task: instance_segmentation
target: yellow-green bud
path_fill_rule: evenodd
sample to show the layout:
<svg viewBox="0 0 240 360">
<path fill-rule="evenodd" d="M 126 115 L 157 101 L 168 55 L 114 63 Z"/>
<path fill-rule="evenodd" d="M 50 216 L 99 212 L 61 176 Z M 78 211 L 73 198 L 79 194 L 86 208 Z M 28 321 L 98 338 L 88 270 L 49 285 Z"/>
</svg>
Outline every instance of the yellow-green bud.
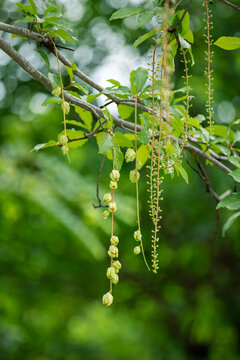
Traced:
<svg viewBox="0 0 240 360">
<path fill-rule="evenodd" d="M 68 137 L 65 135 L 61 135 L 59 139 L 59 143 L 62 145 L 66 145 L 68 142 Z"/>
<path fill-rule="evenodd" d="M 64 101 L 63 103 L 62 101 L 61 107 L 63 111 L 65 111 L 66 116 L 68 113 L 69 115 L 70 110 L 70 106 L 68 102 Z"/>
<path fill-rule="evenodd" d="M 118 248 L 116 246 L 112 245 L 109 247 L 108 254 L 111 258 L 119 257 L 118 256 Z"/>
<path fill-rule="evenodd" d="M 111 202 L 107 205 L 109 205 L 109 211 L 111 212 L 115 212 L 117 209 L 116 203 L 115 202 Z"/>
<path fill-rule="evenodd" d="M 107 274 L 106 272 L 107 278 L 112 279 L 113 277 L 116 273 L 115 268 L 113 267 L 109 267 L 107 270 Z"/>
<path fill-rule="evenodd" d="M 102 216 L 103 214 L 104 219 L 108 219 L 107 218 L 110 214 L 108 210 L 104 210 L 106 211 L 103 211 Z"/>
<path fill-rule="evenodd" d="M 129 176 L 130 180 L 132 183 L 136 183 L 136 181 L 138 181 L 140 177 L 140 174 L 137 170 L 133 169 L 135 170 L 131 170 Z"/>
<path fill-rule="evenodd" d="M 113 266 L 116 270 L 120 270 L 122 267 L 121 263 L 119 263 L 121 262 L 117 260 L 113 262 Z"/>
<path fill-rule="evenodd" d="M 69 149 L 67 145 L 64 145 L 61 147 L 63 155 L 66 155 L 68 153 Z"/>
<path fill-rule="evenodd" d="M 142 235 L 140 231 L 141 230 L 138 230 L 134 232 L 134 239 L 137 241 L 141 241 L 142 237 Z"/>
<path fill-rule="evenodd" d="M 137 255 L 141 253 L 141 249 L 140 246 L 138 246 L 134 247 L 134 251 L 133 249 L 134 255 Z"/>
<path fill-rule="evenodd" d="M 136 156 L 136 153 L 134 149 L 128 148 L 125 154 L 125 158 L 126 162 L 130 162 L 135 160 Z"/>
<path fill-rule="evenodd" d="M 118 170 L 112 170 L 112 173 L 111 171 L 110 176 L 111 180 L 117 182 L 119 179 L 120 178 L 120 174 Z"/>
<path fill-rule="evenodd" d="M 110 181 L 110 183 L 109 187 L 113 190 L 117 189 L 118 185 L 117 186 L 117 182 L 114 181 Z"/>
<path fill-rule="evenodd" d="M 116 236 L 112 236 L 111 239 L 111 244 L 116 246 L 116 244 L 117 246 L 119 242 L 119 238 Z"/>
<path fill-rule="evenodd" d="M 57 87 L 52 90 L 52 95 L 56 97 L 60 96 L 61 92 L 61 87 Z"/>
<path fill-rule="evenodd" d="M 103 198 L 104 203 L 107 204 L 110 202 L 111 202 L 112 198 L 111 194 L 110 193 L 106 193 Z"/>
<path fill-rule="evenodd" d="M 119 277 L 116 273 L 111 279 L 111 280 L 113 284 L 117 284 L 119 281 Z"/>
<path fill-rule="evenodd" d="M 104 295 L 103 296 L 102 301 L 105 306 L 110 306 L 113 302 L 113 297 L 111 293 L 109 292 Z"/>
</svg>

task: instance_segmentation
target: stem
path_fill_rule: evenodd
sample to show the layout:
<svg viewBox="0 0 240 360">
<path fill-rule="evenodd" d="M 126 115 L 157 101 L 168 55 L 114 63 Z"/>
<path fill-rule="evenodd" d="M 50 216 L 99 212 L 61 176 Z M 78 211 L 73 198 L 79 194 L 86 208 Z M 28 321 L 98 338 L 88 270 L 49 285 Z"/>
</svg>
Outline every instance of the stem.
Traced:
<svg viewBox="0 0 240 360">
<path fill-rule="evenodd" d="M 137 210 L 137 219 L 138 229 L 140 232 L 141 234 L 140 214 L 139 201 L 139 191 L 137 173 L 138 169 L 137 162 L 137 107 L 138 95 L 136 95 L 135 98 L 135 150 L 136 154 L 135 167 L 136 185 L 136 192 Z M 144 250 L 142 238 L 141 239 L 141 244 L 140 244 L 144 261 L 147 268 L 150 272 L 150 269 L 146 259 Z"/>
</svg>

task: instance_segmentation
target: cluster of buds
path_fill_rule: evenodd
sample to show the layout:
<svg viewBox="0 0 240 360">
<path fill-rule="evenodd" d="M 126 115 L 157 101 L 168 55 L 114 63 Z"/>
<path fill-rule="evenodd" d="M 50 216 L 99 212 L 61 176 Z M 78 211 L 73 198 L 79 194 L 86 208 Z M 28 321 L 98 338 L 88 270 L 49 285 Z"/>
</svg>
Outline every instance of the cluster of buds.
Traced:
<svg viewBox="0 0 240 360">
<path fill-rule="evenodd" d="M 64 156 L 65 155 L 68 153 L 69 149 L 67 144 L 69 139 L 68 138 L 66 135 L 61 135 L 59 139 L 59 143 L 61 146 L 61 148 Z"/>
<path fill-rule="evenodd" d="M 62 111 L 65 112 L 66 115 L 69 114 L 70 110 L 70 106 L 69 103 L 64 100 L 61 105 Z"/>
<path fill-rule="evenodd" d="M 110 174 L 110 186 L 109 184 L 110 189 L 114 190 L 117 189 L 118 186 L 117 183 L 120 177 L 120 174 L 118 170 L 112 170 L 112 172 Z"/>
<path fill-rule="evenodd" d="M 122 266 L 120 262 L 115 258 L 118 258 L 118 247 L 119 239 L 116 235 L 112 235 L 110 241 L 110 245 L 108 250 L 108 254 L 111 259 L 111 264 L 108 268 L 106 274 L 107 277 L 110 281 L 110 291 L 103 296 L 102 301 L 105 306 L 110 306 L 113 301 L 112 288 L 112 284 L 116 285 L 119 281 L 119 277 L 118 273 Z M 115 189 L 117 189 L 117 183 L 120 178 L 120 174 L 118 170 L 113 169 L 110 174 L 110 188 L 112 191 L 112 193 L 106 193 L 103 198 L 104 204 L 109 206 L 107 211 L 106 209 L 103 213 L 104 218 L 107 218 L 112 212 L 112 214 L 117 210 L 117 206 L 113 199 L 113 194 Z M 112 216 L 112 222 L 113 220 L 113 215 Z M 113 232 L 113 226 L 112 229 Z"/>
<path fill-rule="evenodd" d="M 139 229 L 135 231 L 134 234 L 134 239 L 139 242 L 141 242 L 142 238 L 142 235 L 140 229 Z M 140 246 L 136 246 L 136 248 L 135 246 L 133 250 L 134 254 L 135 255 L 139 255 L 141 252 L 141 248 Z"/>
</svg>

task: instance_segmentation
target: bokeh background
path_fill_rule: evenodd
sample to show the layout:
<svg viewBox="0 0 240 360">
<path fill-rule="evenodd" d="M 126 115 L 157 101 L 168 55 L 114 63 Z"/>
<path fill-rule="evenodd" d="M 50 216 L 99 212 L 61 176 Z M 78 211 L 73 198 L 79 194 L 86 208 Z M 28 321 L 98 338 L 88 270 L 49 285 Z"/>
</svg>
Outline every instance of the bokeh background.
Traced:
<svg viewBox="0 0 240 360">
<path fill-rule="evenodd" d="M 118 209 L 115 227 L 120 239 L 120 260 L 123 265 L 119 284 L 114 287 L 114 304 L 108 309 L 101 304 L 101 297 L 108 289 L 108 281 L 105 275 L 109 260 L 106 254 L 109 242 L 110 222 L 102 218 L 102 211 L 94 208 L 97 175 L 101 161 L 95 140 L 90 140 L 85 146 L 70 152 L 72 162 L 70 167 L 59 149 L 50 148 L 38 153 L 30 151 L 37 144 L 56 138 L 63 126 L 61 110 L 54 105 L 41 106 L 48 94 L 46 90 L 27 75 L 0 50 L 0 289 L 0 360 L 126 360 L 130 359 L 155 360 L 240 360 L 240 225 L 236 222 L 223 239 L 220 229 L 231 213 L 222 210 L 216 237 L 216 202 L 206 193 L 204 185 L 191 168 L 187 169 L 190 180 L 189 186 L 181 178 L 166 176 L 163 186 L 163 216 L 159 250 L 160 268 L 157 276 L 148 272 L 141 257 L 133 257 L 135 221 L 135 189 L 128 176 L 131 166 L 123 165 L 117 196 Z M 145 4 L 140 0 L 106 0 L 98 1 L 62 0 L 59 4 L 73 27 L 78 41 L 73 45 L 75 53 L 65 52 L 84 71 L 105 87 L 109 78 L 117 79 L 124 85 L 128 84 L 130 71 L 140 66 L 147 67 L 150 42 L 146 42 L 134 52 L 132 42 L 147 29 L 138 29 L 136 17 L 109 23 L 108 18 L 117 8 Z M 240 115 L 240 50 L 228 52 L 215 47 L 214 67 L 215 97 L 215 122 L 228 125 Z M 202 1 L 194 0 L 191 9 L 191 25 L 197 45 L 192 47 L 196 65 L 191 70 L 192 93 L 195 97 L 192 102 L 191 114 L 205 113 L 204 54 Z M 239 37 L 239 13 L 215 0 L 212 9 L 214 17 L 214 40 L 223 35 Z M 145 169 L 141 174 L 140 192 L 143 235 L 146 253 L 149 258 L 151 250 L 151 221 L 148 213 L 146 175 Z M 47 72 L 46 65 L 35 51 L 37 44 L 2 34 L 22 54 L 43 72 Z M 232 180 L 219 170 L 208 165 L 207 169 L 215 191 L 220 194 L 233 186 Z M 1 1 L 0 21 L 13 23 L 17 16 L 13 0 Z M 106 161 L 101 181 L 101 196 L 106 191 L 111 163 Z M 174 80 L 176 88 L 182 86 L 181 64 L 177 58 Z M 56 71 L 56 61 L 51 59 L 52 71 Z M 44 1 L 37 0 L 38 6 L 44 8 Z M 99 103 L 103 104 L 105 100 L 100 98 Z"/>
</svg>

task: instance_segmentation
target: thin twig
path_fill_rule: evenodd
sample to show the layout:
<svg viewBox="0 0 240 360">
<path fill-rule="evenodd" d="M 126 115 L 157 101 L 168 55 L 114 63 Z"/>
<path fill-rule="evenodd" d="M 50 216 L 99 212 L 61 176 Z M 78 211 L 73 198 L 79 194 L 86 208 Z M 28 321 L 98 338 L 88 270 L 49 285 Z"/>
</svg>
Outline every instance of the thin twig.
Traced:
<svg viewBox="0 0 240 360">
<path fill-rule="evenodd" d="M 218 0 L 228 6 L 233 8 L 234 9 L 238 11 L 240 11 L 240 7 L 239 7 L 236 5 L 226 0 Z"/>
<path fill-rule="evenodd" d="M 104 155 L 102 159 L 102 160 L 99 171 L 98 175 L 96 191 L 96 196 L 98 200 L 98 205 L 93 204 L 93 207 L 96 208 L 104 207 L 108 207 L 108 205 L 103 205 L 101 201 L 101 199 L 99 193 L 99 185 L 102 172 L 102 171 L 106 157 L 106 155 Z"/>
</svg>

